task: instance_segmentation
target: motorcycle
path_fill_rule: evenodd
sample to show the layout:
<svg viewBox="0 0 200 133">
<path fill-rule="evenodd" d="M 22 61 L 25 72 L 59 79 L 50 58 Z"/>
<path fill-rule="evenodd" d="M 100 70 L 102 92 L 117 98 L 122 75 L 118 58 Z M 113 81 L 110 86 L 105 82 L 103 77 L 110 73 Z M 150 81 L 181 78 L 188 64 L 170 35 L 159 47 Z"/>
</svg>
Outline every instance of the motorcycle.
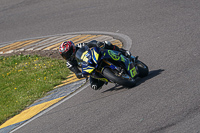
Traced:
<svg viewBox="0 0 200 133">
<path fill-rule="evenodd" d="M 81 47 L 83 48 L 78 49 L 75 56 L 79 66 L 80 66 L 82 70 L 82 74 L 87 76 L 89 75 L 94 78 L 105 82 L 106 83 L 111 82 L 109 83 L 114 83 L 118 85 L 121 85 L 128 88 L 134 87 L 136 84 L 135 79 L 138 77 L 142 78 L 148 75 L 149 71 L 148 66 L 142 62 L 138 60 L 138 55 L 137 57 L 133 56 L 130 56 L 130 58 L 125 57 L 121 52 L 112 50 L 103 49 L 98 47 L 94 47 L 90 48 L 87 46 Z"/>
</svg>

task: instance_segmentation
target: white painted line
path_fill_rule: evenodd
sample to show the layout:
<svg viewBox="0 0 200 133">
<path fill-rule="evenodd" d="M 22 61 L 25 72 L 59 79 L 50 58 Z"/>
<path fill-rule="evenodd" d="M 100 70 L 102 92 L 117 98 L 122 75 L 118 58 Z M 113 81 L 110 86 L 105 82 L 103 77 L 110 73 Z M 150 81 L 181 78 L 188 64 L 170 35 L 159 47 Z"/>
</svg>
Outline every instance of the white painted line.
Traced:
<svg viewBox="0 0 200 133">
<path fill-rule="evenodd" d="M 46 44 L 40 45 L 39 44 L 38 48 L 34 49 L 35 51 L 44 49 L 45 48 L 50 46 L 61 42 L 71 38 L 75 36 L 76 36 L 78 35 L 71 36 L 73 35 L 66 35 L 68 36 L 64 36 L 58 37 L 55 39 L 49 42 L 44 43 Z"/>
<path fill-rule="evenodd" d="M 106 36 L 104 35 L 102 36 L 101 36 L 95 39 L 98 41 L 106 41 L 104 40 L 109 41 L 113 39 L 114 38 L 110 36 Z"/>
<path fill-rule="evenodd" d="M 52 38 L 48 38 L 41 41 L 33 44 L 31 45 L 26 46 L 23 48 L 27 50 L 26 51 L 32 50 L 36 47 L 34 46 L 37 46 L 41 43 L 43 43 L 47 41 L 49 41 L 57 37 L 50 37 Z"/>
<path fill-rule="evenodd" d="M 56 37 L 51 37 L 40 42 L 33 44 L 35 45 L 30 45 L 29 47 L 31 48 L 27 49 L 26 50 L 26 51 L 33 50 L 37 48 L 42 46 L 47 45 L 59 39 L 61 37 L 59 36 L 54 36 Z M 33 48 L 33 46 L 34 46 L 34 47 Z"/>
<path fill-rule="evenodd" d="M 86 88 L 91 84 L 87 83 L 85 85 L 72 94 L 68 96 L 62 100 L 58 102 L 46 109 L 40 113 L 31 118 L 27 121 L 21 125 L 10 132 L 11 133 L 15 132 L 16 131 L 29 123 L 34 120 L 46 113 L 59 105 L 68 100 L 80 92 Z"/>
<path fill-rule="evenodd" d="M 11 44 L 9 43 L 5 43 L 7 44 L 0 44 L 0 48 Z"/>
<path fill-rule="evenodd" d="M 13 50 L 11 50 L 6 52 L 4 53 L 11 53 L 15 51 Z"/>
<path fill-rule="evenodd" d="M 132 45 L 132 41 L 128 36 L 123 34 L 110 32 L 98 31 L 86 31 L 82 32 L 75 32 L 67 33 L 52 35 L 45 36 L 32 38 L 29 38 L 21 40 L 16 40 L 19 41 L 23 41 L 35 39 L 47 38 L 52 38 L 62 36 L 68 36 L 72 35 L 76 36 L 80 34 L 82 35 L 87 34 L 88 34 L 94 35 L 99 34 L 104 36 L 98 37 L 96 39 L 97 41 L 101 41 L 101 38 L 104 42 L 105 40 L 109 41 L 114 39 L 112 38 L 115 38 L 119 40 L 125 45 L 122 46 L 125 46 L 125 49 L 130 49 Z M 36 115 L 28 120 L 18 127 L 11 131 L 12 133 L 29 123 L 35 119 L 41 116 L 52 109 L 56 107 L 62 103 L 73 97 L 73 96 L 77 94 L 83 90 L 90 85 L 88 83 L 82 87 L 75 92 L 63 99 L 57 103 L 53 105 L 47 109 Z M 33 44 L 34 45 L 39 45 L 42 41 L 41 41 L 41 42 Z M 0 45 L 4 45 L 6 43 L 1 43 Z M 9 43 L 13 43 L 17 41 L 13 41 Z M 45 42 L 46 39 L 42 42 Z M 7 44 L 10 42 L 6 42 Z M 111 36 L 113 37 L 110 37 Z"/>
</svg>

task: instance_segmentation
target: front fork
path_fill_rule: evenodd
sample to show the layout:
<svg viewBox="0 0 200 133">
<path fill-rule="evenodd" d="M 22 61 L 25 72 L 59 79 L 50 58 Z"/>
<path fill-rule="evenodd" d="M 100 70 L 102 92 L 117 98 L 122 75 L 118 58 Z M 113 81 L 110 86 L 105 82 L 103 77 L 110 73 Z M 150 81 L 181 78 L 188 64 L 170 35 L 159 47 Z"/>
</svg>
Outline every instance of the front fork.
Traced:
<svg viewBox="0 0 200 133">
<path fill-rule="evenodd" d="M 138 56 L 136 56 L 136 57 L 131 55 L 130 60 L 132 60 L 134 64 L 135 66 L 138 59 Z"/>
</svg>

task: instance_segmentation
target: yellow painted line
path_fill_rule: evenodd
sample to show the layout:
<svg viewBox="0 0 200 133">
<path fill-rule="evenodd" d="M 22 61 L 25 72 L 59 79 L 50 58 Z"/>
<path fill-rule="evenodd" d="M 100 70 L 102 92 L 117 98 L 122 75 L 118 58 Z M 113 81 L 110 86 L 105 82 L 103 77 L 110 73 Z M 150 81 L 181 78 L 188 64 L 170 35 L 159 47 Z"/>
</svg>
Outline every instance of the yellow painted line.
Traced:
<svg viewBox="0 0 200 133">
<path fill-rule="evenodd" d="M 27 109 L 23 111 L 19 114 L 8 120 L 3 124 L 0 127 L 0 129 L 8 126 L 11 125 L 27 120 L 31 118 L 40 112 L 47 108 L 56 103 L 62 99 L 66 97 L 67 96 L 63 96 L 63 97 L 58 98 L 44 103 L 36 105 Z"/>
<path fill-rule="evenodd" d="M 73 74 L 72 74 L 66 77 L 69 78 L 73 76 L 75 76 L 74 72 Z M 71 71 L 71 73 L 72 73 L 72 72 Z"/>
<path fill-rule="evenodd" d="M 92 35 L 82 35 L 82 36 L 74 40 L 70 40 L 73 41 L 75 43 L 79 42 L 91 36 Z"/>
<path fill-rule="evenodd" d="M 66 80 L 63 80 L 62 83 L 63 83 L 77 79 L 75 75 L 74 77 L 72 77 Z"/>
<path fill-rule="evenodd" d="M 1 52 L 3 49 L 8 49 L 6 48 L 12 47 L 21 43 L 24 43 L 28 41 L 18 41 L 20 42 L 16 42 L 5 46 L 1 48 L 0 49 Z"/>
<path fill-rule="evenodd" d="M 121 44 L 116 44 L 116 46 L 119 46 L 117 47 L 122 48 L 123 45 Z"/>
<path fill-rule="evenodd" d="M 115 40 L 111 42 L 115 43 L 121 43 L 121 41 L 117 40 Z"/>
<path fill-rule="evenodd" d="M 19 42 L 14 43 L 9 45 L 8 47 L 4 48 L 4 50 L 2 50 L 3 52 L 4 53 L 8 51 L 18 49 L 30 44 L 38 42 L 44 39 L 36 39 L 34 40 L 30 40 Z"/>
<path fill-rule="evenodd" d="M 50 101 L 33 106 L 23 111 L 19 114 L 8 120 L 0 126 L 0 129 L 17 123 L 27 120 L 31 118 L 40 112 L 51 106 L 61 100 L 67 96 L 63 96 L 63 97 L 58 98 Z M 42 40 L 43 40 L 47 39 L 45 38 L 41 39 L 38 39 L 22 41 L 15 42 L 0 48 L 0 53 L 1 51 L 5 52 L 14 49 L 18 49 L 31 44 L 36 43 Z M 82 42 L 91 41 L 91 39 L 103 36 L 104 35 L 78 35 L 76 36 L 71 38 L 66 40 L 66 41 L 69 40 L 73 41 L 75 44 L 75 45 Z M 73 83 L 80 80 L 83 80 L 83 78 L 81 79 L 76 78 L 75 74 L 72 74 L 68 76 L 66 80 L 62 81 L 63 84 L 61 84 L 53 88 L 57 88 L 68 84 Z M 46 48 L 43 50 L 51 49 L 55 50 L 59 49 L 57 47 L 64 41 L 57 43 Z M 110 42 L 114 45 L 121 46 L 122 48 L 122 42 L 118 40 L 113 40 L 115 41 Z"/>
<path fill-rule="evenodd" d="M 103 35 L 92 35 L 90 36 L 89 36 L 80 40 L 76 41 L 75 44 L 76 45 L 79 43 L 83 43 L 92 39 L 93 38 L 99 37 Z"/>
<path fill-rule="evenodd" d="M 27 45 L 28 45 L 39 42 L 40 41 L 46 39 L 46 38 L 42 39 L 38 39 L 34 40 L 29 40 L 29 42 L 24 44 L 17 47 L 16 48 L 16 49 L 21 48 Z"/>
<path fill-rule="evenodd" d="M 64 36 L 58 36 L 50 42 L 48 40 L 48 44 L 46 43 L 44 43 L 48 45 L 40 44 L 39 45 L 37 48 L 35 46 L 34 50 L 44 50 L 44 49 L 53 45 L 59 42 L 64 41 L 71 38 L 75 36 L 78 36 L 76 35 L 68 35 Z M 48 48 L 47 50 L 49 50 Z"/>
<path fill-rule="evenodd" d="M 110 42 L 114 45 L 118 44 L 122 44 L 121 41 L 117 40 L 113 41 Z"/>
<path fill-rule="evenodd" d="M 79 79 L 69 82 L 61 84 L 53 88 L 57 88 L 71 83 L 81 80 L 82 79 Z"/>
<path fill-rule="evenodd" d="M 122 46 L 122 42 L 118 40 L 113 41 L 111 42 L 112 44 L 117 46 L 121 48 Z"/>
<path fill-rule="evenodd" d="M 67 77 L 68 79 L 62 81 L 62 83 L 65 82 L 70 81 L 74 79 L 78 79 L 77 78 L 75 74 L 71 74 L 73 75 L 70 75 Z"/>
<path fill-rule="evenodd" d="M 66 81 L 62 83 L 67 84 L 72 83 L 83 79 L 85 78 L 77 79 L 79 78 L 74 78 L 76 79 Z"/>
<path fill-rule="evenodd" d="M 93 38 L 96 38 L 101 36 L 103 35 L 87 35 L 89 36 L 84 37 L 86 36 L 80 38 L 76 40 L 69 39 L 74 42 L 75 45 L 79 44 L 77 43 L 82 43 L 93 40 Z M 56 47 L 52 50 L 58 50 L 58 47 Z M 60 45 L 62 43 L 61 41 Z"/>
<path fill-rule="evenodd" d="M 50 50 L 54 48 L 55 47 L 59 47 L 60 46 L 62 42 L 65 42 L 63 41 L 58 43 L 57 43 L 48 47 L 47 47 L 42 50 Z"/>
<path fill-rule="evenodd" d="M 55 47 L 59 47 L 60 46 L 62 42 L 65 42 L 63 41 L 61 42 L 54 44 L 56 45 L 52 45 L 48 47 L 47 47 L 44 49 L 42 50 L 50 50 L 54 48 Z"/>
<path fill-rule="evenodd" d="M 46 48 L 43 50 L 50 50 L 56 47 L 59 47 L 62 42 L 65 42 L 63 41 L 58 43 L 57 43 Z M 69 39 L 72 41 L 73 41 L 81 37 L 83 35 L 78 35 L 72 38 Z M 65 41 L 67 41 L 66 39 Z"/>
<path fill-rule="evenodd" d="M 73 83 L 77 81 L 81 80 L 83 79 L 74 79 L 76 80 L 69 81 L 65 83 L 59 85 L 53 88 L 57 88 L 68 84 Z"/>
<path fill-rule="evenodd" d="M 121 44 L 119 45 L 117 46 L 121 48 L 122 48 L 123 45 Z"/>
<path fill-rule="evenodd" d="M 27 45 L 28 45 L 39 42 L 46 39 L 47 38 L 43 38 L 41 39 L 29 40 L 31 41 L 21 46 L 22 47 L 26 46 Z"/>
<path fill-rule="evenodd" d="M 78 77 L 77 79 L 75 75 L 74 77 L 72 77 L 69 79 L 62 81 L 62 83 L 64 83 L 74 81 L 79 80 Z"/>
<path fill-rule="evenodd" d="M 77 43 L 77 42 L 81 42 L 85 39 L 89 38 L 89 37 L 93 35 L 81 35 L 81 36 L 75 39 L 69 39 L 69 40 L 74 42 L 75 46 Z M 58 50 L 58 46 L 62 43 L 62 41 L 59 45 L 53 48 L 53 50 Z"/>
<path fill-rule="evenodd" d="M 53 87 L 56 88 L 69 84 L 83 79 L 82 77 L 82 79 L 78 79 L 75 74 L 70 74 L 72 75 L 67 76 L 68 79 L 62 81 L 62 85 L 61 83 L 60 85 Z"/>
</svg>

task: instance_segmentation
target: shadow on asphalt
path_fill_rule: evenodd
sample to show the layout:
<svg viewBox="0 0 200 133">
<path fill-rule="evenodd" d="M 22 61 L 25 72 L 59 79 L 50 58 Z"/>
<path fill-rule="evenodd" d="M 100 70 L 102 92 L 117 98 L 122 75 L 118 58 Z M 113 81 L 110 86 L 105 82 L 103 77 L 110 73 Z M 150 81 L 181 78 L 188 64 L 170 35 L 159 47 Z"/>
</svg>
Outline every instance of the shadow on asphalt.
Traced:
<svg viewBox="0 0 200 133">
<path fill-rule="evenodd" d="M 147 80 L 151 79 L 161 74 L 164 70 L 165 69 L 157 69 L 159 70 L 154 70 L 150 71 L 148 76 L 143 78 L 140 78 L 136 80 L 136 86 L 138 86 L 143 83 Z"/>
<path fill-rule="evenodd" d="M 79 103 L 80 104 L 69 106 L 70 107 L 65 107 L 56 111 L 50 113 L 44 114 L 46 115 L 55 114 L 53 113 L 58 113 L 60 111 L 75 107 L 85 104 L 91 103 L 107 97 L 120 93 L 122 92 L 118 90 L 126 89 L 128 89 L 124 87 L 122 86 L 117 85 L 119 86 L 115 86 L 109 89 L 102 92 L 100 93 L 104 93 L 108 92 L 112 91 L 116 91 L 115 93 L 111 93 L 111 94 L 108 93 L 108 95 L 103 95 L 99 97 L 95 98 L 92 100 L 87 101 Z M 160 69 L 158 70 L 156 70 L 150 71 L 148 76 L 144 78 L 140 79 L 142 78 L 138 78 L 137 85 L 135 86 L 137 86 L 145 82 L 145 81 L 155 77 L 158 75 L 159 75 L 165 70 Z M 129 89 L 133 89 L 131 88 L 130 88 Z"/>
<path fill-rule="evenodd" d="M 138 86 L 143 83 L 147 80 L 148 80 L 157 76 L 161 74 L 164 70 L 165 69 L 157 69 L 159 70 L 154 70 L 150 71 L 148 76 L 143 78 L 137 78 L 136 81 L 136 86 Z M 122 89 L 128 89 L 124 87 L 122 86 L 117 85 L 109 89 L 102 92 L 103 93 L 110 91 L 117 91 Z M 129 89 L 133 89 L 132 88 L 128 88 Z"/>
</svg>

